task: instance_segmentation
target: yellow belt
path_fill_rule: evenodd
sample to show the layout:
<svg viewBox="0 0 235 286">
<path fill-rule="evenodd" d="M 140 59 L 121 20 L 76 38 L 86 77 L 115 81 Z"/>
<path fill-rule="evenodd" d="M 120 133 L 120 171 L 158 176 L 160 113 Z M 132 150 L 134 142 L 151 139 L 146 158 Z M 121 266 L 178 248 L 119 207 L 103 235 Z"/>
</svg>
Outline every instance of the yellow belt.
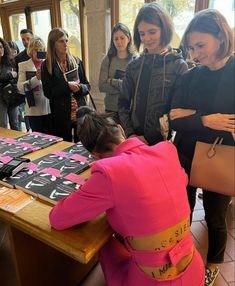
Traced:
<svg viewBox="0 0 235 286">
<path fill-rule="evenodd" d="M 149 236 L 141 237 L 127 237 L 127 240 L 131 247 L 136 250 L 157 250 L 155 251 L 165 250 L 175 245 L 189 234 L 190 230 L 190 219 L 188 216 L 187 218 L 175 225 L 167 229 L 155 234 Z M 138 266 L 143 272 L 152 277 L 158 279 L 165 279 L 179 275 L 188 266 L 192 259 L 194 251 L 194 246 L 192 246 L 192 252 L 184 257 L 174 266 L 170 263 L 161 266 L 155 267 L 151 267 L 147 266 L 139 265 Z"/>
</svg>

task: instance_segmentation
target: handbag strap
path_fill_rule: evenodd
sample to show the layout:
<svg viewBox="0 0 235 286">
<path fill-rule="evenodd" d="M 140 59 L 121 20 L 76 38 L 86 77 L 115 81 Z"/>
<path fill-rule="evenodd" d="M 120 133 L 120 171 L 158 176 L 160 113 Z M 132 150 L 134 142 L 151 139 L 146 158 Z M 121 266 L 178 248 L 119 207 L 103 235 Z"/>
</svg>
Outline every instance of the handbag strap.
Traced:
<svg viewBox="0 0 235 286">
<path fill-rule="evenodd" d="M 208 158 L 212 158 L 216 153 L 216 145 L 221 145 L 221 144 L 223 140 L 223 138 L 218 136 L 215 140 L 208 152 L 207 154 Z"/>
</svg>

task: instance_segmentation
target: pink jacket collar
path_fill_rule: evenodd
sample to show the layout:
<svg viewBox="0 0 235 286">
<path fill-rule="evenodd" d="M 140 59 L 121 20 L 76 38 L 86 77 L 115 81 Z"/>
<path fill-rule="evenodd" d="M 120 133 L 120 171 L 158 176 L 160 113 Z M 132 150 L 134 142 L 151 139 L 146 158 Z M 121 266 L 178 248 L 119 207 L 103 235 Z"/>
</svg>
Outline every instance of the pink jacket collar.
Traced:
<svg viewBox="0 0 235 286">
<path fill-rule="evenodd" d="M 134 148 L 138 147 L 142 145 L 144 145 L 146 144 L 141 141 L 136 137 L 132 137 L 127 139 L 115 148 L 114 153 L 113 151 L 113 156 L 116 156 L 120 154 L 130 150 Z"/>
</svg>

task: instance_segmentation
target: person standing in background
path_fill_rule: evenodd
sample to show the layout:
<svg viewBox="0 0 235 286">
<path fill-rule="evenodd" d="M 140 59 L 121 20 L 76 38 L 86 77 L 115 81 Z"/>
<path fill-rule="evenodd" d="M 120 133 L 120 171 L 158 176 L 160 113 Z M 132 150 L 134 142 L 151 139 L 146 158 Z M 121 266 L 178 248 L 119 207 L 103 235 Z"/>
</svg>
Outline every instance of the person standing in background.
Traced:
<svg viewBox="0 0 235 286">
<path fill-rule="evenodd" d="M 28 29 L 22 29 L 20 32 L 21 39 L 23 44 L 25 48 L 23 51 L 18 54 L 15 58 L 16 68 L 17 73 L 19 68 L 19 63 L 22 62 L 29 60 L 30 58 L 27 53 L 27 47 L 29 42 L 32 37 L 33 39 L 33 34 L 32 30 Z M 24 120 L 27 132 L 28 131 L 30 130 L 30 125 L 27 116 L 25 116 L 25 112 L 24 110 L 25 104 L 21 104 L 19 107 L 19 110 L 20 118 Z M 20 121 L 19 124 L 19 130 L 22 130 L 22 125 Z"/>
<path fill-rule="evenodd" d="M 128 27 L 121 23 L 117 23 L 112 29 L 111 38 L 109 49 L 107 54 L 104 58 L 101 64 L 99 79 L 99 90 L 106 93 L 104 100 L 105 107 L 105 111 L 112 113 L 114 120 L 118 123 L 120 122 L 118 114 L 118 98 L 120 93 L 122 89 L 122 82 L 124 77 L 127 64 L 131 61 L 133 57 L 132 44 L 132 39 L 131 34 Z"/>
<path fill-rule="evenodd" d="M 0 39 L 0 127 L 7 128 L 8 124 L 8 118 L 9 120 L 10 128 L 14 130 L 18 130 L 18 106 L 14 107 L 7 107 L 3 100 L 1 95 L 3 87 L 4 87 L 10 83 L 10 81 L 18 79 L 17 78 L 17 72 L 13 70 L 15 69 L 15 65 L 11 52 L 10 48 L 6 41 L 1 38 Z"/>
<path fill-rule="evenodd" d="M 181 51 L 169 47 L 172 38 L 173 30 L 173 24 L 168 14 L 157 3 L 153 2 L 145 5 L 140 9 L 135 21 L 134 28 L 134 43 L 138 51 L 143 43 L 144 49 L 142 54 L 131 62 L 127 67 L 122 86 L 123 90 L 119 97 L 119 118 L 127 136 L 137 136 L 142 140 L 150 145 L 152 145 L 165 139 L 169 139 L 168 133 L 167 116 L 170 106 L 170 91 L 177 77 L 183 73 L 188 69 L 187 65 L 183 58 Z"/>
<path fill-rule="evenodd" d="M 41 51 L 45 51 L 45 45 L 41 38 L 35 37 L 29 40 L 27 49 L 27 53 L 30 58 L 29 60 L 19 63 L 19 72 L 18 81 L 17 85 L 20 93 L 24 94 L 26 91 L 31 92 L 31 95 L 35 101 L 33 106 L 30 106 L 27 100 L 27 95 L 26 97 L 25 112 L 30 124 L 32 131 L 40 132 L 50 134 L 51 132 L 51 125 L 50 108 L 49 101 L 44 95 L 42 87 L 41 76 L 41 67 L 43 60 L 37 58 L 37 52 Z"/>
<path fill-rule="evenodd" d="M 68 46 L 68 34 L 63 28 L 55 28 L 50 31 L 48 37 L 47 54 L 46 59 L 43 63 L 41 76 L 42 80 L 44 94 L 50 101 L 53 130 L 54 135 L 61 137 L 67 141 L 72 141 L 72 132 L 74 129 L 74 142 L 78 141 L 76 129 L 77 123 L 77 108 L 80 106 L 86 105 L 86 96 L 90 89 L 90 85 L 86 77 L 85 71 L 81 60 L 72 56 L 69 51 Z M 71 72 L 70 76 L 73 77 L 68 79 L 68 72 Z"/>
<path fill-rule="evenodd" d="M 206 9 L 196 14 L 186 29 L 182 42 L 186 50 L 198 65 L 183 75 L 178 81 L 174 88 L 170 114 L 171 124 L 172 128 L 176 131 L 176 136 L 174 142 L 177 147 L 181 163 L 189 176 L 194 153 L 196 141 L 208 143 L 213 143 L 217 137 L 223 138 L 223 144 L 226 145 L 234 146 L 235 122 L 235 90 L 234 86 L 235 72 L 234 68 L 235 62 L 235 58 L 233 55 L 233 38 L 232 31 L 225 18 L 219 11 L 211 9 Z M 205 286 L 209 286 L 213 285 L 219 273 L 218 264 L 223 263 L 227 240 L 227 229 L 226 218 L 230 197 L 221 194 L 203 190 L 203 203 L 208 231 L 208 250 L 206 260 L 206 273 Z M 187 190 L 192 215 L 196 201 L 196 188 L 188 185 Z"/>
<path fill-rule="evenodd" d="M 25 48 L 23 51 L 18 54 L 15 58 L 16 68 L 17 73 L 18 71 L 18 64 L 21 62 L 28 60 L 30 58 L 27 53 L 27 50 L 28 44 L 31 38 L 33 38 L 33 34 L 32 30 L 28 29 L 22 29 L 20 32 L 20 37 L 21 35 L 22 42 Z"/>
</svg>

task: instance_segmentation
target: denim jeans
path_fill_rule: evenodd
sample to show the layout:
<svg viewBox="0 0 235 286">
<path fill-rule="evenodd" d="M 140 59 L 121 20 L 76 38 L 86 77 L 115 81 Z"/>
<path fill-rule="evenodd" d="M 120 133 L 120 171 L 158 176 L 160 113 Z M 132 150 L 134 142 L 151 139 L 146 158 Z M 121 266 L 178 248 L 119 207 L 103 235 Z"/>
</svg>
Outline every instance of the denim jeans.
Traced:
<svg viewBox="0 0 235 286">
<path fill-rule="evenodd" d="M 8 121 L 9 119 L 10 128 L 14 130 L 19 130 L 18 127 L 18 106 L 16 107 L 11 107 L 7 108 L 7 107 L 3 101 L 2 100 L 1 95 L 0 97 L 0 127 L 7 128 L 8 126 Z"/>
</svg>

